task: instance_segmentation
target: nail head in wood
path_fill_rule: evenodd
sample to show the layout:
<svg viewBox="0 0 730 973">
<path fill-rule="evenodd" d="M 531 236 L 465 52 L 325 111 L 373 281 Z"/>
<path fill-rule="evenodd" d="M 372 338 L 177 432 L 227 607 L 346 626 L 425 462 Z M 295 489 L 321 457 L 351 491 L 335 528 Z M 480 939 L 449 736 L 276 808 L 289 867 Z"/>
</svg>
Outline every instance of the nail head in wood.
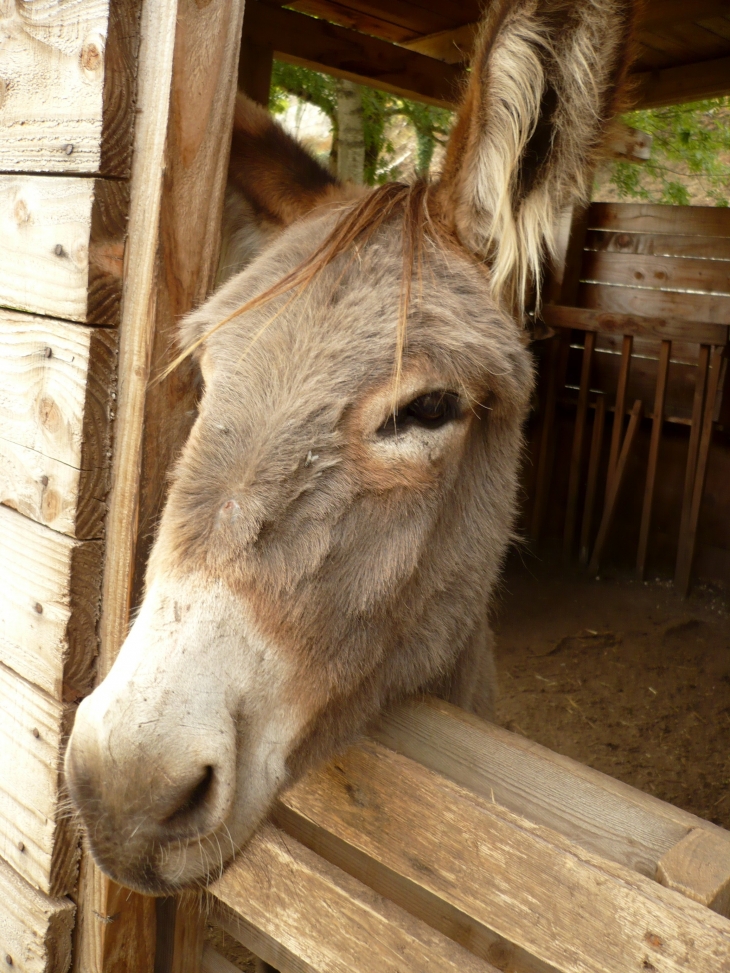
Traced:
<svg viewBox="0 0 730 973">
<path fill-rule="evenodd" d="M 660 859 L 657 865 L 656 878 L 659 883 L 680 892 L 686 896 L 697 901 L 723 916 L 730 917 L 730 837 L 697 828 L 692 830 Z"/>
<path fill-rule="evenodd" d="M 46 347 L 44 351 L 44 357 L 47 358 L 51 358 L 53 353 L 51 348 L 50 347 Z"/>
<path fill-rule="evenodd" d="M 34 609 L 38 614 L 42 614 L 43 612 L 43 607 L 40 603 L 36 603 L 34 607 Z"/>
<path fill-rule="evenodd" d="M 63 150 L 67 156 L 69 156 L 73 153 L 74 149 L 74 145 L 69 143 L 69 144 L 64 145 Z"/>
<path fill-rule="evenodd" d="M 41 478 L 41 482 L 43 487 L 47 487 L 49 482 L 49 479 L 47 475 L 43 475 Z"/>
<path fill-rule="evenodd" d="M 61 244 L 57 244 L 54 248 L 54 254 L 60 257 L 64 255 L 64 249 L 62 245 Z"/>
<path fill-rule="evenodd" d="M 21 853 L 25 851 L 25 846 L 23 841 L 18 841 L 17 844 L 18 849 Z"/>
<path fill-rule="evenodd" d="M 36 738 L 40 738 L 40 733 L 38 729 L 37 728 L 33 728 L 32 732 L 34 737 Z"/>
</svg>

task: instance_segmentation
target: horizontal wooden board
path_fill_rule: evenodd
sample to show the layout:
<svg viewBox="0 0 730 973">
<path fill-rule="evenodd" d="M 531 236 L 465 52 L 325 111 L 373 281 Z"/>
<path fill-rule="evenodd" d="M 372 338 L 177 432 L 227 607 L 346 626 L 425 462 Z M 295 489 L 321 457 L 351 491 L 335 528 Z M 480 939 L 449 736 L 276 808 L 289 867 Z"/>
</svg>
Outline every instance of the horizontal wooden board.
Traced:
<svg viewBox="0 0 730 973">
<path fill-rule="evenodd" d="M 700 322 L 727 326 L 730 322 L 730 296 L 662 291 L 644 288 L 583 283 L 578 290 L 577 305 L 591 309 L 611 311 L 619 314 L 644 315 L 648 317 L 681 318 L 691 322 Z"/>
<path fill-rule="evenodd" d="M 73 902 L 67 898 L 50 898 L 29 887 L 5 862 L 0 861 L 0 962 L 8 973 L 67 973 L 71 958 L 71 939 L 75 909 Z"/>
<path fill-rule="evenodd" d="M 585 246 L 587 250 L 592 250 L 621 253 L 631 253 L 663 256 L 690 257 L 717 260 L 730 261 L 730 238 L 666 233 L 643 233 L 623 231 L 599 230 L 589 230 L 586 235 Z"/>
<path fill-rule="evenodd" d="M 622 973 L 655 969 L 665 973 L 726 973 L 730 967 L 730 922 L 702 906 L 628 868 L 592 854 L 548 828 L 538 826 L 375 743 L 365 741 L 283 794 L 275 812 L 276 822 L 305 845 L 485 959 L 500 955 L 498 966 L 523 970 L 556 970 L 562 973 Z"/>
<path fill-rule="evenodd" d="M 251 0 L 247 0 L 243 30 L 252 43 L 274 51 L 276 58 L 310 67 L 403 96 L 425 101 L 438 106 L 453 107 L 458 100 L 465 77 L 464 71 L 458 66 L 448 64 L 410 50 L 292 11 L 279 9 Z"/>
<path fill-rule="evenodd" d="M 127 182 L 117 180 L 27 175 L 0 175 L 0 306 L 83 322 L 111 325 L 119 323 L 129 189 Z"/>
<path fill-rule="evenodd" d="M 58 814 L 62 744 L 69 730 L 68 709 L 0 664 L 0 855 L 22 878 L 41 891 L 50 895 L 64 894 L 74 888 L 78 856 L 78 838 L 71 820 Z"/>
<path fill-rule="evenodd" d="M 632 232 L 663 233 L 686 235 L 697 235 L 728 238 L 730 234 L 730 209 L 721 207 L 680 207 L 668 205 L 643 203 L 594 203 L 589 207 L 588 229 L 597 229 Z"/>
<path fill-rule="evenodd" d="M 225 907 L 214 912 L 215 921 L 252 951 L 282 973 L 484 973 L 497 973 L 493 966 L 481 961 L 426 925 L 267 824 L 262 827 L 241 855 L 209 890 Z"/>
<path fill-rule="evenodd" d="M 692 258 L 677 258 L 661 256 L 588 251 L 584 253 L 581 275 L 583 280 L 595 282 L 654 288 L 673 291 L 699 291 L 707 293 L 730 295 L 730 261 L 708 260 Z"/>
<path fill-rule="evenodd" d="M 437 699 L 431 698 L 406 703 L 385 714 L 369 732 L 385 745 L 531 821 L 553 829 L 587 850 L 653 878 L 660 858 L 693 828 L 701 827 L 712 833 L 727 834 L 706 821 L 578 762 Z"/>
<path fill-rule="evenodd" d="M 657 70 L 636 73 L 632 95 L 636 108 L 645 109 L 660 107 L 727 95 L 730 91 L 730 56 L 708 60 L 700 60 L 694 63 L 677 65 Z"/>
<path fill-rule="evenodd" d="M 84 694 L 90 690 L 93 679 L 93 664 L 98 649 L 97 626 L 100 610 L 102 563 L 102 543 L 98 541 L 77 541 L 37 524 L 5 506 L 0 506 L 0 614 L 0 661 L 58 700 Z"/>
<path fill-rule="evenodd" d="M 129 175 L 134 114 L 134 81 L 138 40 L 139 0 L 78 0 L 71 7 L 62 0 L 49 0 L 43 4 L 11 3 L 12 13 L 3 16 L 3 37 L 0 100 L 0 171 L 92 173 L 122 176 Z"/>
<path fill-rule="evenodd" d="M 541 318 L 551 327 L 567 328 L 613 334 L 649 335 L 661 340 L 677 338 L 682 341 L 712 344 L 725 344 L 728 339 L 729 326 L 688 320 L 670 315 L 659 317 L 652 317 L 639 312 L 623 312 L 618 309 L 605 311 L 585 308 L 554 305 L 544 305 L 541 311 Z M 610 288 L 609 297 L 616 291 L 629 290 L 621 288 Z"/>
<path fill-rule="evenodd" d="M 107 329 L 91 328 L 0 309 L 0 501 L 45 525 L 81 539 L 102 536 L 110 472 L 111 424 L 115 392 L 117 332 Z"/>
</svg>

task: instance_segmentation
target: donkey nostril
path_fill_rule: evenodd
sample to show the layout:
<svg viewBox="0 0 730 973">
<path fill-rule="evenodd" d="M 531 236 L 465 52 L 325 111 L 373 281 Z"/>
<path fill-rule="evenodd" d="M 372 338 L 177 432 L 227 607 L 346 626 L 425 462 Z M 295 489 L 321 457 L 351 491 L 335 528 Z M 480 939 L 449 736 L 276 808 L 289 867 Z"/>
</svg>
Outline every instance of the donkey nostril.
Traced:
<svg viewBox="0 0 730 973">
<path fill-rule="evenodd" d="M 204 768 L 203 774 L 197 782 L 180 795 L 177 805 L 174 811 L 163 819 L 161 823 L 166 826 L 175 826 L 189 823 L 191 818 L 203 811 L 212 791 L 214 776 L 214 768 L 209 765 Z"/>
</svg>

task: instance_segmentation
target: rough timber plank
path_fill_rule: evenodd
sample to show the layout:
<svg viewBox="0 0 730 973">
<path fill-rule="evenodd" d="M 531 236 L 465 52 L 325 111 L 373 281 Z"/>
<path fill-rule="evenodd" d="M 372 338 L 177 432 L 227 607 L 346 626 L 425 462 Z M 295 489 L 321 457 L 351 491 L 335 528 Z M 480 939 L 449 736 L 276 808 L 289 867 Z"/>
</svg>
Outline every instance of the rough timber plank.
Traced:
<svg viewBox="0 0 730 973">
<path fill-rule="evenodd" d="M 725 344 L 728 339 L 728 326 L 703 322 L 689 321 L 679 317 L 666 316 L 662 317 L 647 317 L 640 313 L 624 313 L 567 306 L 545 305 L 541 312 L 542 319 L 551 327 L 555 327 L 594 331 L 616 335 L 651 336 L 662 340 L 669 339 L 695 343 Z"/>
<path fill-rule="evenodd" d="M 439 106 L 453 108 L 457 102 L 466 75 L 460 68 L 364 34 L 289 10 L 279 9 L 251 0 L 246 0 L 245 27 L 248 37 L 256 44 L 273 49 L 277 58 L 397 94 Z"/>
<path fill-rule="evenodd" d="M 603 230 L 590 230 L 587 235 L 585 245 L 587 250 L 617 253 L 629 253 L 664 256 L 703 258 L 720 261 L 730 261 L 730 238 L 666 233 L 645 233 Z"/>
<path fill-rule="evenodd" d="M 582 283 L 578 293 L 578 304 L 589 309 L 612 311 L 620 314 L 643 315 L 651 317 L 666 317 L 683 318 L 691 322 L 703 322 L 727 326 L 730 321 L 730 296 L 654 290 L 648 288 Z"/>
<path fill-rule="evenodd" d="M 534 742 L 489 723 L 433 697 L 404 704 L 385 715 L 371 733 L 380 742 L 536 824 L 547 826 L 592 852 L 653 878 L 658 860 L 693 828 L 699 827 L 724 837 L 726 833 L 708 822 L 564 756 L 555 753 Z"/>
<path fill-rule="evenodd" d="M 98 649 L 97 625 L 99 621 L 102 561 L 102 546 L 100 541 L 77 541 L 37 524 L 7 507 L 0 506 L 0 575 L 3 580 L 0 586 L 0 661 L 57 700 L 72 699 L 89 692 L 93 678 L 93 665 Z"/>
<path fill-rule="evenodd" d="M 66 898 L 49 898 L 33 889 L 20 879 L 6 863 L 0 861 L 0 961 L 9 973 L 66 973 L 70 963 L 71 953 L 71 937 L 75 908 L 73 902 Z"/>
<path fill-rule="evenodd" d="M 724 835 L 709 832 L 703 829 L 693 829 L 686 837 L 662 857 L 657 866 L 657 880 L 667 887 L 675 889 L 726 917 L 730 917 L 730 834 Z"/>
<path fill-rule="evenodd" d="M 119 322 L 129 188 L 127 183 L 119 180 L 28 175 L 0 175 L 0 305 L 76 321 L 109 325 Z"/>
<path fill-rule="evenodd" d="M 0 310 L 0 501 L 31 518 L 64 533 L 84 539 L 102 536 L 110 469 L 111 423 L 114 395 L 117 333 L 108 329 L 96 329 Z"/>
<path fill-rule="evenodd" d="M 593 203 L 589 208 L 589 228 L 629 232 L 681 234 L 730 238 L 730 209 L 714 207 L 678 207 L 660 204 L 638 203 Z"/>
<path fill-rule="evenodd" d="M 138 39 L 139 0 L 78 0 L 74 5 L 58 0 L 42 3 L 5 3 L 0 19 L 0 171 L 87 173 L 128 176 L 131 156 L 131 135 L 134 119 L 134 79 Z"/>
<path fill-rule="evenodd" d="M 353 747 L 323 770 L 311 774 L 282 795 L 276 811 L 276 822 L 293 837 L 360 880 L 488 961 L 499 946 L 501 968 L 551 969 L 566 973 L 622 973 L 656 969 L 664 973 L 727 973 L 730 968 L 730 922 L 702 906 L 625 867 L 589 853 L 550 829 L 535 825 L 372 741 Z"/>
<path fill-rule="evenodd" d="M 0 664 L 0 854 L 26 881 L 46 894 L 55 895 L 64 894 L 73 888 L 78 858 L 78 840 L 73 824 L 58 813 L 62 742 L 68 730 L 66 708 Z"/>
<path fill-rule="evenodd" d="M 214 281 L 232 125 L 244 0 L 146 0 L 142 12 L 137 104 L 131 184 L 128 255 L 124 270 L 124 296 L 112 478 L 107 525 L 98 677 L 105 676 L 125 638 L 134 597 L 131 583 L 139 541 L 156 519 L 164 486 L 153 482 L 155 474 L 179 448 L 189 428 L 191 370 L 183 368 L 147 396 L 148 379 L 166 364 L 179 317 L 204 299 Z M 121 889 L 96 871 L 85 856 L 79 895 L 80 920 L 74 954 L 74 970 L 84 973 L 117 969 L 151 973 L 154 962 L 154 902 Z M 151 469 L 149 479 L 142 474 L 146 435 Z M 120 920 L 108 925 L 94 917 L 111 915 L 119 910 Z"/>
<path fill-rule="evenodd" d="M 216 908 L 215 919 L 233 936 L 282 973 L 486 973 L 498 973 L 495 969 L 338 869 L 270 826 L 264 826 L 241 855 L 211 888 L 212 894 L 228 908 Z"/>
<path fill-rule="evenodd" d="M 635 86 L 632 95 L 637 109 L 648 109 L 727 95 L 730 91 L 730 56 L 715 59 L 634 74 Z"/>
<path fill-rule="evenodd" d="M 658 288 L 665 290 L 687 290 L 730 295 L 730 261 L 667 257 L 605 252 L 586 252 L 583 259 L 582 279 L 596 282 Z"/>
</svg>

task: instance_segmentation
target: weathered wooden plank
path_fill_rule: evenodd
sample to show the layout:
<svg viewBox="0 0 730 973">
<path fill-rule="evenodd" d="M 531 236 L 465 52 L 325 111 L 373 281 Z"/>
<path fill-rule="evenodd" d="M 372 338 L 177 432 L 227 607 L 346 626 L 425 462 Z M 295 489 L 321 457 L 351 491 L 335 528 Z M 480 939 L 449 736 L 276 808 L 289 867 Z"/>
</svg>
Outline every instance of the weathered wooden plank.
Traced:
<svg viewBox="0 0 730 973">
<path fill-rule="evenodd" d="M 75 908 L 74 903 L 68 898 L 49 898 L 30 887 L 4 862 L 0 861 L 0 959 L 8 973 L 66 973 L 71 960 L 71 938 Z"/>
<path fill-rule="evenodd" d="M 594 251 L 584 253 L 582 279 L 588 281 L 672 290 L 688 290 L 730 295 L 730 261 L 678 258 Z"/>
<path fill-rule="evenodd" d="M 727 325 L 711 323 L 704 321 L 691 321 L 671 315 L 656 317 L 633 312 L 626 313 L 618 308 L 611 310 L 545 305 L 541 312 L 542 318 L 550 327 L 571 328 L 609 333 L 619 335 L 652 335 L 662 339 L 674 339 L 711 344 L 726 344 L 729 329 Z M 631 288 L 612 288 L 611 294 L 630 291 L 632 296 L 637 293 Z"/>
<path fill-rule="evenodd" d="M 722 207 L 679 207 L 661 204 L 639 203 L 593 203 L 589 209 L 589 228 L 607 230 L 658 234 L 665 233 L 676 235 L 695 235 L 730 238 L 730 210 Z"/>
<path fill-rule="evenodd" d="M 648 544 L 653 508 L 654 495 L 661 437 L 665 415 L 665 403 L 672 347 L 671 341 L 662 341 L 658 368 L 652 419 L 652 428 L 648 458 L 645 488 L 641 519 L 637 560 L 637 575 L 643 582 L 645 575 Z"/>
<path fill-rule="evenodd" d="M 663 256 L 688 257 L 730 261 L 730 238 L 668 233 L 643 233 L 623 231 L 599 230 L 589 230 L 586 236 L 585 246 L 587 250 L 621 253 L 630 253 Z"/>
<path fill-rule="evenodd" d="M 184 405 L 179 412 L 173 407 L 192 400 L 191 371 L 184 368 L 150 393 L 152 405 L 146 399 L 149 378 L 165 360 L 180 316 L 204 300 L 214 280 L 232 126 L 244 0 L 145 0 L 142 13 L 137 106 L 139 111 L 134 138 L 129 225 L 129 249 L 124 271 L 124 297 L 112 479 L 107 522 L 98 678 L 109 671 L 127 632 L 134 596 L 132 579 L 139 540 L 156 520 L 164 487 L 140 476 L 145 433 L 151 438 L 155 473 L 181 444 L 190 422 Z M 154 910 L 144 896 L 121 891 L 84 857 L 84 881 L 79 893 L 80 912 L 86 916 L 76 938 L 74 969 L 80 973 L 121 969 L 151 973 L 154 963 Z M 110 915 L 119 910 L 120 920 L 109 925 L 95 920 L 94 915 Z"/>
<path fill-rule="evenodd" d="M 496 973 L 494 967 L 477 959 L 438 932 L 379 895 L 267 824 L 258 832 L 245 851 L 209 890 L 227 908 L 216 907 L 215 921 L 257 955 L 283 973 L 483 973 Z"/>
<path fill-rule="evenodd" d="M 596 332 L 586 331 L 582 356 L 581 372 L 569 472 L 569 480 L 563 543 L 563 557 L 567 562 L 571 557 L 578 512 L 578 497 L 582 471 L 585 432 L 593 357 L 596 339 Z"/>
<path fill-rule="evenodd" d="M 693 829 L 675 846 L 662 857 L 657 866 L 657 879 L 661 884 L 674 889 L 725 916 L 730 916 L 730 834 L 711 833 L 703 829 Z"/>
<path fill-rule="evenodd" d="M 693 828 L 699 827 L 724 835 L 723 831 L 710 823 L 525 738 L 484 721 L 441 700 L 430 698 L 408 702 L 385 714 L 369 732 L 383 744 L 533 822 L 548 827 L 589 851 L 653 878 L 660 858 Z"/>
<path fill-rule="evenodd" d="M 459 67 L 351 30 L 289 10 L 278 9 L 252 0 L 247 0 L 245 19 L 246 34 L 255 44 L 271 48 L 278 59 L 324 71 L 352 81 L 439 106 L 453 108 L 457 103 L 465 78 L 465 72 Z"/>
<path fill-rule="evenodd" d="M 663 973 L 726 973 L 730 967 L 730 921 L 620 865 L 595 856 L 547 828 L 533 824 L 371 741 L 352 748 L 324 769 L 310 775 L 281 796 L 275 817 L 290 835 L 341 868 L 485 959 L 496 944 L 500 946 L 502 968 L 559 970 L 563 973 L 622 973 L 660 968 Z"/>
<path fill-rule="evenodd" d="M 70 6 L 61 0 L 52 0 L 43 4 L 11 3 L 0 21 L 2 33 L 0 77 L 3 83 L 0 104 L 0 171 L 91 173 L 119 176 L 128 176 L 131 156 L 131 137 L 134 121 L 134 89 L 140 3 L 135 0 L 80 0 Z"/>
<path fill-rule="evenodd" d="M 216 951 L 210 944 L 206 943 L 203 950 L 201 966 L 201 973 L 241 973 L 240 969 Z"/>
<path fill-rule="evenodd" d="M 119 322 L 129 188 L 127 183 L 121 180 L 23 175 L 0 175 L 0 305 L 82 322 L 112 325 Z"/>
<path fill-rule="evenodd" d="M 73 823 L 58 812 L 62 742 L 69 729 L 67 708 L 0 664 L 0 855 L 30 884 L 49 895 L 64 894 L 73 888 L 78 858 L 78 839 Z"/>
<path fill-rule="evenodd" d="M 78 541 L 39 525 L 6 507 L 0 505 L 0 574 L 4 580 L 0 588 L 0 661 L 46 692 L 56 700 L 73 699 L 89 691 L 93 678 L 93 665 L 98 649 L 97 627 L 100 611 L 102 546 L 100 541 Z"/>
<path fill-rule="evenodd" d="M 690 322 L 717 324 L 726 326 L 730 320 L 730 297 L 721 295 L 674 292 L 644 288 L 585 283 L 579 288 L 578 303 L 587 309 L 612 311 L 617 314 L 640 315 L 664 318 L 680 318 Z M 703 336 L 695 340 L 705 342 L 707 338 Z"/>
<path fill-rule="evenodd" d="M 111 427 L 116 380 L 115 370 L 117 335 L 115 331 L 85 327 L 0 309 L 0 501 L 35 520 L 71 536 L 90 538 L 102 536 L 110 467 Z"/>
<path fill-rule="evenodd" d="M 635 74 L 634 98 L 636 107 L 642 109 L 653 108 L 723 96 L 730 92 L 730 57 L 723 57 L 712 60 L 680 65 Z"/>
</svg>

